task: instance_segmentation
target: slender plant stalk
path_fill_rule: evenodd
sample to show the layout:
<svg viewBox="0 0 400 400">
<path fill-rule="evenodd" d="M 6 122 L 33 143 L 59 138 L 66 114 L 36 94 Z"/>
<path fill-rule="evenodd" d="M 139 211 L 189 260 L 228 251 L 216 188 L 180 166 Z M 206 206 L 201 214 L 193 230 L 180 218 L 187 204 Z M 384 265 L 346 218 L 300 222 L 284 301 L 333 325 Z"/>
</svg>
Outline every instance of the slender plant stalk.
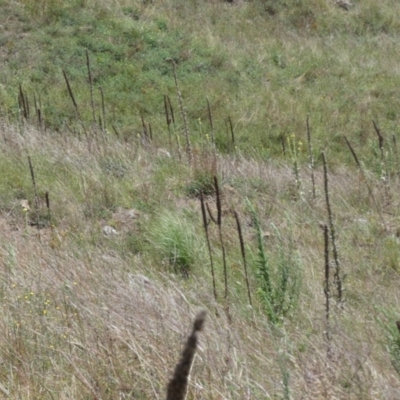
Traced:
<svg viewBox="0 0 400 400">
<path fill-rule="evenodd" d="M 52 226 L 51 215 L 50 200 L 49 196 L 49 192 L 47 191 L 46 190 L 45 196 L 46 206 L 48 214 L 48 218 L 51 229 L 53 228 Z"/>
<path fill-rule="evenodd" d="M 189 377 L 193 362 L 198 343 L 198 332 L 202 330 L 207 312 L 201 311 L 197 316 L 193 324 L 192 332 L 188 338 L 180 360 L 176 367 L 172 378 L 169 382 L 167 390 L 167 396 L 166 400 L 183 400 L 186 398 L 188 382 L 189 382 Z"/>
<path fill-rule="evenodd" d="M 29 100 L 28 96 L 25 94 L 24 98 L 25 100 L 27 115 L 27 119 L 29 119 L 30 115 L 30 111 Z"/>
<path fill-rule="evenodd" d="M 68 77 L 65 71 L 66 70 L 62 70 L 67 87 L 69 95 L 73 104 L 75 111 L 77 117 L 81 125 L 87 140 L 89 151 L 91 151 L 91 141 L 87 132 L 83 121 L 80 114 L 79 109 L 72 91 Z"/>
<path fill-rule="evenodd" d="M 221 246 L 223 259 L 224 283 L 225 288 L 224 297 L 226 299 L 228 299 L 228 278 L 227 273 L 226 254 L 225 247 L 223 239 L 222 230 L 222 217 L 221 198 L 219 186 L 217 177 L 215 175 L 214 177 L 214 182 L 216 195 L 217 215 L 217 223 L 219 235 L 219 238 Z"/>
<path fill-rule="evenodd" d="M 382 175 L 384 182 L 385 191 L 387 203 L 391 202 L 390 201 L 390 189 L 389 174 L 387 162 L 384 152 L 384 138 L 379 128 L 374 120 L 372 121 L 373 123 L 374 129 L 378 137 L 378 142 L 380 151 L 381 163 L 382 168 L 383 166 L 384 172 Z"/>
<path fill-rule="evenodd" d="M 38 123 L 39 129 L 42 133 L 43 127 L 43 120 L 42 115 L 41 108 L 40 104 L 39 106 L 35 104 L 35 106 Z M 36 95 L 35 97 L 35 102 L 36 104 Z"/>
<path fill-rule="evenodd" d="M 99 117 L 100 123 L 99 124 L 102 134 L 104 149 L 106 149 L 106 139 L 107 141 L 106 132 L 106 121 L 105 104 L 104 93 L 102 88 L 100 85 L 99 89 L 101 97 L 101 102 L 102 118 Z M 99 145 L 99 149 L 100 151 L 100 147 Z"/>
<path fill-rule="evenodd" d="M 38 104 L 35 93 L 34 94 L 34 104 L 36 116 L 38 121 L 38 126 L 41 133 L 42 131 L 42 121 L 41 108 L 40 104 Z"/>
<path fill-rule="evenodd" d="M 206 201 L 205 206 L 206 204 L 207 211 L 209 215 L 211 220 L 216 224 L 217 224 L 217 220 L 216 219 L 213 215 L 208 203 Z"/>
<path fill-rule="evenodd" d="M 223 270 L 224 278 L 224 288 L 225 286 L 224 298 L 226 303 L 225 306 L 225 310 L 229 325 L 230 325 L 232 321 L 230 313 L 229 301 L 228 282 L 227 264 L 226 257 L 226 253 L 225 246 L 222 233 L 222 217 L 221 196 L 217 177 L 214 175 L 214 181 L 216 196 L 217 216 L 217 220 L 216 218 L 218 228 L 219 238 L 221 248 L 222 252 Z M 230 332 L 228 328 L 228 348 L 231 344 Z"/>
<path fill-rule="evenodd" d="M 21 98 L 24 110 L 24 116 L 26 120 L 29 118 L 29 108 L 27 96 L 23 91 L 22 88 L 21 84 L 20 86 L 20 90 Z"/>
<path fill-rule="evenodd" d="M 24 93 L 22 89 L 22 85 L 20 83 L 19 88 L 19 96 L 20 110 L 21 108 L 23 112 L 23 116 L 25 120 L 28 120 L 29 116 L 29 105 L 27 96 Z"/>
<path fill-rule="evenodd" d="M 102 124 L 103 128 L 103 132 L 107 131 L 106 130 L 106 121 L 105 104 L 104 93 L 102 88 L 100 85 L 99 89 L 101 96 L 102 115 L 102 119 L 103 123 Z"/>
<path fill-rule="evenodd" d="M 101 116 L 99 114 L 98 119 L 98 126 L 99 126 L 101 131 L 103 131 L 103 124 Z"/>
<path fill-rule="evenodd" d="M 373 121 L 373 125 L 376 133 L 378 137 L 378 142 L 381 155 L 381 159 L 383 160 L 384 158 L 383 149 L 384 143 L 384 139 L 379 128 L 374 120 Z"/>
<path fill-rule="evenodd" d="M 306 119 L 307 131 L 308 150 L 309 156 L 309 167 L 311 172 L 312 192 L 313 198 L 315 201 L 316 197 L 315 181 L 314 170 L 314 162 L 312 146 L 311 139 L 311 133 L 309 121 L 309 114 L 307 114 L 307 121 Z"/>
<path fill-rule="evenodd" d="M 174 126 L 174 135 L 176 140 L 178 153 L 179 161 L 182 161 L 182 156 L 181 151 L 179 138 L 176 132 L 175 122 L 174 111 L 171 101 L 169 96 L 167 96 L 168 104 L 171 118 L 173 126 Z"/>
<path fill-rule="evenodd" d="M 224 294 L 225 304 L 225 311 L 229 327 L 231 325 L 232 321 L 230 310 L 229 300 L 228 283 L 228 278 L 226 256 L 226 252 L 222 232 L 222 215 L 221 196 L 217 176 L 214 175 L 214 182 L 216 195 L 217 217 L 217 222 L 220 244 L 222 251 L 223 264 L 224 282 L 225 290 Z M 230 356 L 232 349 L 232 338 L 230 328 L 227 328 L 227 352 L 228 356 L 226 358 L 226 368 L 228 373 L 231 358 Z"/>
<path fill-rule="evenodd" d="M 207 104 L 208 115 L 210 124 L 211 138 L 212 145 L 213 144 L 215 144 L 214 131 L 214 127 L 212 115 L 210 104 L 208 98 L 206 98 Z"/>
<path fill-rule="evenodd" d="M 38 108 L 38 106 L 36 98 L 36 94 L 34 92 L 33 96 L 34 98 L 34 102 L 35 112 L 36 112 Z"/>
<path fill-rule="evenodd" d="M 324 225 L 324 248 L 325 270 L 324 290 L 325 300 L 325 321 L 326 325 L 325 330 L 325 335 L 327 343 L 327 355 L 329 359 L 331 356 L 331 339 L 330 316 L 330 275 L 329 252 L 329 230 L 327 225 Z"/>
<path fill-rule="evenodd" d="M 67 87 L 69 95 L 71 99 L 76 113 L 80 121 L 81 119 L 82 121 L 80 114 L 79 109 L 72 91 L 67 74 L 66 74 L 65 70 L 62 70 Z"/>
<path fill-rule="evenodd" d="M 283 132 L 280 136 L 281 143 L 282 147 L 282 152 L 284 157 L 286 154 L 286 136 Z"/>
<path fill-rule="evenodd" d="M 205 232 L 210 261 L 212 278 L 213 290 L 215 300 L 217 300 L 217 295 L 215 279 L 214 264 L 213 262 L 212 251 L 209 237 L 207 216 L 205 206 L 203 195 L 202 193 L 200 194 L 201 208 L 202 216 L 203 220 L 203 224 Z"/>
<path fill-rule="evenodd" d="M 393 145 L 393 149 L 396 161 L 397 171 L 397 175 L 400 175 L 400 168 L 399 157 L 398 153 L 397 144 L 396 136 L 394 133 L 392 136 Z"/>
<path fill-rule="evenodd" d="M 360 171 L 362 175 L 364 181 L 367 187 L 369 193 L 371 197 L 377 211 L 385 230 L 387 230 L 385 221 L 382 214 L 371 188 L 368 182 L 367 178 L 355 152 L 352 146 L 348 140 L 346 136 L 344 136 L 344 138 L 347 144 Z"/>
<path fill-rule="evenodd" d="M 331 239 L 334 259 L 335 265 L 334 280 L 337 290 L 337 296 L 338 302 L 342 307 L 343 303 L 343 290 L 341 276 L 341 268 L 339 260 L 337 247 L 336 242 L 336 238 L 335 227 L 333 222 L 333 218 L 331 208 L 329 195 L 328 180 L 327 163 L 324 151 L 322 155 L 324 174 L 324 185 L 325 195 L 328 217 L 328 223 Z"/>
<path fill-rule="evenodd" d="M 249 303 L 251 307 L 252 305 L 252 301 L 250 288 L 249 281 L 247 265 L 245 250 L 244 243 L 241 226 L 239 217 L 238 213 L 234 210 L 234 215 L 236 222 L 238 234 L 240 245 L 243 262 L 244 267 L 245 277 L 247 288 Z"/>
<path fill-rule="evenodd" d="M 231 138 L 232 148 L 234 152 L 235 149 L 235 138 L 233 125 L 232 120 L 230 116 L 228 116 L 228 121 L 230 130 Z"/>
<path fill-rule="evenodd" d="M 42 106 L 41 96 L 39 93 L 38 98 L 38 104 L 40 109 L 44 108 Z"/>
<path fill-rule="evenodd" d="M 39 127 L 39 128 L 42 133 L 43 127 L 43 119 L 41 109 L 39 109 L 41 108 L 37 109 L 37 115 Z"/>
<path fill-rule="evenodd" d="M 218 180 L 218 179 L 215 175 L 214 177 L 214 183 L 216 195 L 216 199 L 217 215 L 217 223 L 218 227 L 222 227 L 222 213 L 221 200 L 219 187 Z"/>
<path fill-rule="evenodd" d="M 176 141 L 179 160 L 180 161 L 182 161 L 182 156 L 181 151 L 179 138 L 176 132 L 175 125 L 175 121 L 174 112 L 171 101 L 169 96 L 167 96 L 167 104 L 169 112 L 170 120 L 171 120 L 174 127 L 174 131 L 173 133 Z"/>
<path fill-rule="evenodd" d="M 92 113 L 93 123 L 96 124 L 95 107 L 94 103 L 93 86 L 93 82 L 91 70 L 90 66 L 90 62 L 88 50 L 86 50 L 86 61 L 88 73 L 88 80 L 90 89 L 90 93 L 91 105 Z"/>
<path fill-rule="evenodd" d="M 141 113 L 141 119 L 143 131 L 142 137 L 146 143 L 149 143 L 150 140 L 148 130 L 145 122 L 144 119 L 143 115 Z"/>
<path fill-rule="evenodd" d="M 116 125 L 112 125 L 112 128 L 114 132 L 118 139 L 122 138 L 121 137 L 120 133 L 119 132 L 115 126 Z"/>
<path fill-rule="evenodd" d="M 167 99 L 170 113 L 171 119 L 173 124 L 175 124 L 174 112 L 171 101 L 169 96 L 167 96 Z"/>
<path fill-rule="evenodd" d="M 34 190 L 35 204 L 36 223 L 37 227 L 38 235 L 40 241 L 40 229 L 39 222 L 40 224 L 39 215 L 39 199 L 38 195 L 36 182 L 33 165 L 31 161 L 31 159 L 29 155 L 28 156 L 28 160 L 30 171 L 32 181 Z"/>
<path fill-rule="evenodd" d="M 181 93 L 177 77 L 176 70 L 176 65 L 174 61 L 174 60 L 170 59 L 170 58 L 166 60 L 171 62 L 173 67 L 173 73 L 178 99 L 183 121 L 184 131 L 186 142 L 186 151 L 188 159 L 189 164 L 192 168 L 193 162 L 193 155 L 189 134 L 189 130 L 188 125 L 185 108 L 184 108 L 183 104 L 182 93 Z"/>
<path fill-rule="evenodd" d="M 166 95 L 164 95 L 164 106 L 166 121 L 168 129 L 169 148 L 169 149 L 172 154 L 172 142 L 171 127 L 170 127 L 172 120 L 169 114 L 168 104 Z"/>
</svg>

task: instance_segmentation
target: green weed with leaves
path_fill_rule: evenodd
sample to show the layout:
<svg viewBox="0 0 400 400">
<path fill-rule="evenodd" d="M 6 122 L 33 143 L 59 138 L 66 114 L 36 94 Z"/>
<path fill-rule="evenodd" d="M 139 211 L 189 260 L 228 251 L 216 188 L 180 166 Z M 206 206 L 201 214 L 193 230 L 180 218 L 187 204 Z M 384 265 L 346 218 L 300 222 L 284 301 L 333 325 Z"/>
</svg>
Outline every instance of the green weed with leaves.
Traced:
<svg viewBox="0 0 400 400">
<path fill-rule="evenodd" d="M 258 216 L 252 205 L 248 202 L 254 225 L 256 230 L 257 252 L 255 260 L 258 282 L 258 288 L 257 292 L 260 300 L 270 321 L 274 324 L 277 324 L 293 310 L 297 304 L 300 291 L 301 280 L 300 279 L 300 268 L 299 261 L 294 250 L 292 240 L 289 240 L 287 245 L 275 227 L 275 234 L 279 241 L 279 247 L 277 253 L 270 257 L 265 250 L 264 241 L 264 236 L 262 232 Z"/>
</svg>

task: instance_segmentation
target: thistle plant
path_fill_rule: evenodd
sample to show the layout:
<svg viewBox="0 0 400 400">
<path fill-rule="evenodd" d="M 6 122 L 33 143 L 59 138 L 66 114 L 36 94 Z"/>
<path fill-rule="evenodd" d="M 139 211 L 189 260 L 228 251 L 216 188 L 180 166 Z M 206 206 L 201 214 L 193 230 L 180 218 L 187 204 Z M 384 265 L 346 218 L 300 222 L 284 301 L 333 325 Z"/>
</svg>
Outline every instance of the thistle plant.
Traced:
<svg viewBox="0 0 400 400">
<path fill-rule="evenodd" d="M 257 250 L 257 254 L 255 260 L 258 282 L 258 288 L 257 293 L 261 302 L 270 321 L 274 324 L 278 324 L 297 304 L 300 291 L 300 286 L 299 263 L 295 256 L 292 243 L 289 240 L 289 247 L 285 246 L 284 242 L 277 229 L 275 231 L 280 243 L 278 253 L 273 263 L 271 259 L 265 250 L 263 234 L 261 228 L 258 216 L 252 205 L 248 202 L 254 225 L 256 230 Z"/>
</svg>

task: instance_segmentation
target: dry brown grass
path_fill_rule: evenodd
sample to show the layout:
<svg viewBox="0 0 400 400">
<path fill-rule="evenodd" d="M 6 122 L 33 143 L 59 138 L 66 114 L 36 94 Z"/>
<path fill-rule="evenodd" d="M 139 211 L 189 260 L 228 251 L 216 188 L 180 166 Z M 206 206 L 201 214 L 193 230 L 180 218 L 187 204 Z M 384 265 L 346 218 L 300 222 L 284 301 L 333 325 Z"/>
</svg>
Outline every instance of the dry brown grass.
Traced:
<svg viewBox="0 0 400 400">
<path fill-rule="evenodd" d="M 206 257 L 197 264 L 188 280 L 175 276 L 159 265 L 149 246 L 134 253 L 122 244 L 128 234 L 145 235 L 144 226 L 166 207 L 173 213 L 183 207 L 192 217 L 201 237 L 202 233 L 200 205 L 177 189 L 191 174 L 184 166 L 176 166 L 176 174 L 162 173 L 170 161 L 154 156 L 154 151 L 112 140 L 89 152 L 87 143 L 65 134 L 41 133 L 30 127 L 20 129 L 2 122 L 0 142 L 3 198 L 1 203 L 0 286 L 1 309 L 0 316 L 1 391 L 9 399 L 88 399 L 162 399 L 194 317 L 199 308 L 208 310 L 207 324 L 201 336 L 189 383 L 188 399 L 395 399 L 400 397 L 398 376 L 392 366 L 385 345 L 384 330 L 378 320 L 395 325 L 395 320 L 387 322 L 381 310 L 396 312 L 399 306 L 398 205 L 398 182 L 394 179 L 390 185 L 392 203 L 384 205 L 382 185 L 371 173 L 367 174 L 390 231 L 385 231 L 373 206 L 368 192 L 357 171 L 342 166 L 329 173 L 332 209 L 337 229 L 340 256 L 345 279 L 345 307 L 341 313 L 333 307 L 331 325 L 332 332 L 331 361 L 326 356 L 323 283 L 324 275 L 323 233 L 319 225 L 326 220 L 321 166 L 315 170 L 317 197 L 313 202 L 308 171 L 301 168 L 302 195 L 293 197 L 294 179 L 290 163 L 263 162 L 242 158 L 240 154 L 230 157 L 218 156 L 218 170 L 223 190 L 223 209 L 235 208 L 243 215 L 243 237 L 247 246 L 252 243 L 254 233 L 244 200 L 247 196 L 257 209 L 263 228 L 271 233 L 266 240 L 266 251 L 272 251 L 279 245 L 273 225 L 285 239 L 291 236 L 301 260 L 303 283 L 299 304 L 292 318 L 279 327 L 271 326 L 256 303 L 252 310 L 248 309 L 234 218 L 226 214 L 223 227 L 230 275 L 231 324 L 226 319 L 223 306 L 214 302 L 210 275 Z M 103 238 L 100 225 L 112 218 L 114 206 L 130 208 L 127 182 L 101 169 L 104 156 L 123 161 L 130 188 L 134 188 L 135 198 L 155 204 L 113 238 Z M 55 226 L 42 229 L 40 242 L 35 228 L 25 224 L 18 196 L 33 200 L 26 151 L 33 158 L 39 194 L 50 190 Z M 96 213 L 94 198 L 103 203 L 106 189 L 111 203 L 109 217 Z M 216 232 L 211 234 L 216 259 L 221 255 L 217 250 Z M 222 273 L 220 269 L 218 287 L 222 294 Z M 156 186 L 161 173 L 164 180 L 163 187 Z M 250 285 L 256 291 L 256 281 L 253 275 Z"/>
</svg>

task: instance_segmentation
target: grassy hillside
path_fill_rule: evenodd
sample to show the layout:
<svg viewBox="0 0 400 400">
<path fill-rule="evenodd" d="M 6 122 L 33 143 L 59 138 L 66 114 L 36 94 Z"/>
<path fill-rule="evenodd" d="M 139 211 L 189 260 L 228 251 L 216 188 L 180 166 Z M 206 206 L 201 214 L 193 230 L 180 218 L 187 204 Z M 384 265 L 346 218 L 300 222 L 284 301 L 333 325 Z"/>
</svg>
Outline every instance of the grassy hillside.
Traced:
<svg viewBox="0 0 400 400">
<path fill-rule="evenodd" d="M 0 245 L 1 350 L 0 389 L 3 397 L 13 399 L 162 399 L 196 311 L 206 309 L 208 314 L 189 382 L 188 399 L 400 399 L 399 273 L 400 187 L 398 72 L 400 3 L 388 0 L 356 2 L 347 10 L 325 0 L 252 1 L 232 3 L 213 1 L 6 1 L 0 1 L 0 226 L 3 239 Z"/>
<path fill-rule="evenodd" d="M 312 115 L 315 149 L 330 151 L 341 160 L 348 153 L 342 151 L 344 133 L 354 137 L 358 144 L 371 152 L 373 135 L 372 119 L 376 120 L 384 131 L 397 134 L 399 103 L 395 92 L 400 80 L 397 65 L 399 50 L 397 43 L 400 25 L 396 17 L 400 7 L 397 1 L 364 1 L 347 11 L 326 0 L 252 1 L 232 5 L 224 2 L 170 1 L 54 1 L 1 2 L 1 38 L 2 72 L 0 80 L 2 113 L 13 120 L 20 118 L 18 103 L 19 84 L 29 100 L 31 121 L 35 120 L 34 95 L 46 126 L 56 130 L 77 126 L 76 111 L 70 98 L 62 71 L 66 71 L 81 117 L 86 125 L 102 116 L 100 87 L 103 91 L 106 125 L 112 134 L 112 125 L 124 136 L 136 135 L 141 129 L 140 115 L 152 126 L 156 140 L 166 142 L 166 134 L 163 95 L 172 97 L 173 108 L 177 107 L 172 66 L 166 59 L 174 59 L 194 141 L 208 129 L 207 98 L 213 115 L 217 145 L 221 152 L 227 149 L 226 121 L 230 116 L 236 132 L 236 145 L 243 151 L 252 153 L 255 149 L 266 157 L 281 154 L 281 138 L 291 134 L 304 135 L 306 114 Z M 86 50 L 90 58 L 94 111 L 91 106 Z"/>
</svg>

